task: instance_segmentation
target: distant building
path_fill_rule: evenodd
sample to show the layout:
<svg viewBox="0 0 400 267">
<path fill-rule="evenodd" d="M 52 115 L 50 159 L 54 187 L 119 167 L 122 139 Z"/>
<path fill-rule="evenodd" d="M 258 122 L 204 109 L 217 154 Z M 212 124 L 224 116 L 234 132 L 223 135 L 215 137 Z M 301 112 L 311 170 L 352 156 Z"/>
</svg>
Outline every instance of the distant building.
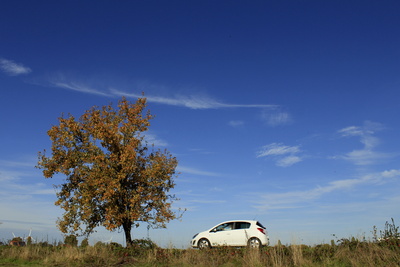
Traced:
<svg viewBox="0 0 400 267">
<path fill-rule="evenodd" d="M 26 246 L 26 243 L 24 241 L 23 242 L 21 238 L 15 238 L 9 242 L 9 245 L 14 246 Z"/>
<path fill-rule="evenodd" d="M 10 241 L 9 245 L 14 246 L 24 246 L 27 244 L 23 241 Z"/>
</svg>

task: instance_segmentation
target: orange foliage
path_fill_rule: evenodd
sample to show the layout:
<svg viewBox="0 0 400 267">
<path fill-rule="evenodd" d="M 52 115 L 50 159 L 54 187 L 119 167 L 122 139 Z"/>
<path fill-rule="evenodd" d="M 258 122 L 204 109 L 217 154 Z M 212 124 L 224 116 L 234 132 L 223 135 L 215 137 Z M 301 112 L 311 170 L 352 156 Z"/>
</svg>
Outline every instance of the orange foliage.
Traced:
<svg viewBox="0 0 400 267">
<path fill-rule="evenodd" d="M 77 120 L 71 115 L 67 118 L 59 117 L 59 125 L 54 126 L 47 132 L 52 142 L 52 156 L 46 157 L 46 151 L 39 153 L 38 167 L 43 169 L 44 178 L 51 178 L 58 173 L 66 175 L 66 182 L 56 187 L 60 189 L 57 193 L 58 200 L 54 203 L 65 210 L 63 217 L 58 220 L 58 227 L 64 233 L 88 235 L 94 231 L 95 227 L 102 225 L 111 230 L 122 227 L 125 232 L 127 244 L 131 243 L 130 231 L 133 226 L 138 226 L 140 222 L 146 222 L 157 227 L 165 227 L 165 223 L 176 218 L 176 214 L 171 211 L 171 204 L 176 198 L 168 193 L 175 185 L 173 178 L 176 176 L 177 159 L 167 151 L 155 150 L 147 144 L 144 133 L 150 125 L 149 121 L 153 118 L 148 110 L 145 114 L 146 98 L 138 98 L 135 104 L 131 104 L 124 97 L 119 102 L 117 110 L 110 105 L 100 108 L 94 107 L 87 111 Z"/>
</svg>

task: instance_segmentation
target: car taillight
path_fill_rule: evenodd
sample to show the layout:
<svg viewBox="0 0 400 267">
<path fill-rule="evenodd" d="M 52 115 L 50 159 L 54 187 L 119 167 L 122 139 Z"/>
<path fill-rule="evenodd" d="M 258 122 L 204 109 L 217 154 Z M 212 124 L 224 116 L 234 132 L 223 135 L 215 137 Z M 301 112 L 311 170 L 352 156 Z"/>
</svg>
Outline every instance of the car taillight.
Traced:
<svg viewBox="0 0 400 267">
<path fill-rule="evenodd" d="M 257 228 L 257 230 L 258 230 L 263 234 L 265 234 L 265 232 L 263 228 Z"/>
</svg>

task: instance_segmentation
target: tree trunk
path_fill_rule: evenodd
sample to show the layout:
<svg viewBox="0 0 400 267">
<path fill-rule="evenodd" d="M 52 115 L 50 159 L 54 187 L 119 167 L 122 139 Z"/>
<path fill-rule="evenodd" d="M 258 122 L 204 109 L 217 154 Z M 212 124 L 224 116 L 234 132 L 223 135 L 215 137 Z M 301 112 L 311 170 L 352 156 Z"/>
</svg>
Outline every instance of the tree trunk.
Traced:
<svg viewBox="0 0 400 267">
<path fill-rule="evenodd" d="M 125 232 L 126 245 L 127 247 L 131 247 L 133 243 L 132 241 L 131 234 L 131 230 L 132 226 L 131 222 L 124 222 L 123 224 L 124 234 Z"/>
</svg>

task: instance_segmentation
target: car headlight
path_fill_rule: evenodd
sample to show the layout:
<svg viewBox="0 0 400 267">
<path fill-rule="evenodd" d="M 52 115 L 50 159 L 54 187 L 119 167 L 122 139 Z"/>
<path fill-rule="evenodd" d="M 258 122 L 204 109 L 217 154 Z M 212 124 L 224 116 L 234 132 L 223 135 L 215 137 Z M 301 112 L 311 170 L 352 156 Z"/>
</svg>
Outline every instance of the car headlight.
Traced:
<svg viewBox="0 0 400 267">
<path fill-rule="evenodd" d="M 196 234 L 192 237 L 193 240 L 196 236 L 197 238 L 198 233 Z"/>
</svg>

